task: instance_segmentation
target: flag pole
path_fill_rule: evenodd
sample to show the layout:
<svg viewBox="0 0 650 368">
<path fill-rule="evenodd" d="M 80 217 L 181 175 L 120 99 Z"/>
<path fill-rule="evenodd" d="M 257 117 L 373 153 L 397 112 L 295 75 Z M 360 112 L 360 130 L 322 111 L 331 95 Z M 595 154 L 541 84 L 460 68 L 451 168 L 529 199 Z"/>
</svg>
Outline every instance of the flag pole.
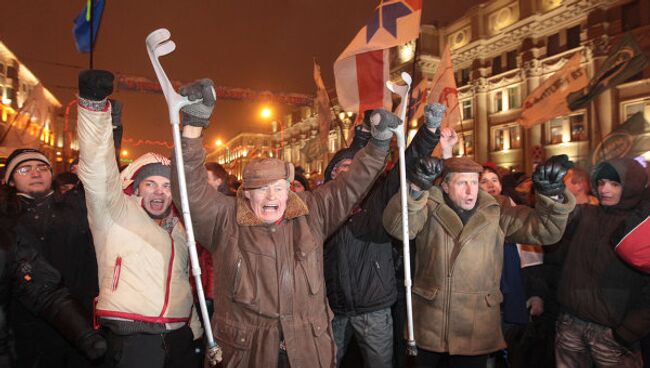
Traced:
<svg viewBox="0 0 650 368">
<path fill-rule="evenodd" d="M 89 20 L 90 30 L 89 34 L 90 40 L 89 67 L 89 69 L 93 69 L 93 56 L 94 52 L 93 37 L 93 31 L 94 33 L 93 24 L 93 14 L 94 16 L 93 7 L 94 7 L 93 0 L 88 0 L 87 6 L 88 6 L 87 14 L 90 14 L 87 17 L 88 22 Z"/>
<path fill-rule="evenodd" d="M 417 67 L 418 54 L 420 51 L 420 39 L 419 37 L 415 39 L 415 45 L 413 62 L 411 74 L 414 77 L 416 77 Z M 411 119 L 414 112 L 412 108 L 407 109 L 407 117 L 405 122 L 404 123 L 404 128 L 408 130 L 409 123 Z M 425 87 L 425 92 L 426 90 L 426 85 Z M 410 95 L 409 98 L 410 100 Z"/>
</svg>

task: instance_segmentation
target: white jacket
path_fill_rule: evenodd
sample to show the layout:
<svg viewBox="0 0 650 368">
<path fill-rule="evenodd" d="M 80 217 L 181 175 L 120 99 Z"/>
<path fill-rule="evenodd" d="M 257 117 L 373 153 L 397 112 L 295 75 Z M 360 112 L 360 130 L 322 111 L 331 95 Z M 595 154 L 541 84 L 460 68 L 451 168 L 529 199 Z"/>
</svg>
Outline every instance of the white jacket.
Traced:
<svg viewBox="0 0 650 368">
<path fill-rule="evenodd" d="M 192 319 L 191 325 L 195 338 L 200 336 L 202 332 L 196 313 L 193 308 L 193 299 L 189 279 L 189 255 L 184 228 L 177 219 L 171 218 L 175 223 L 169 232 L 155 222 L 143 208 L 141 197 L 124 194 L 114 152 L 110 108 L 105 112 L 91 111 L 78 106 L 78 137 L 80 146 L 79 175 L 85 189 L 89 223 L 93 236 L 98 263 L 99 295 L 95 312 L 97 317 L 126 319 L 179 326 L 179 322 L 188 322 Z M 131 165 L 143 165 L 150 162 L 140 161 Z M 135 173 L 133 167 L 124 171 Z"/>
</svg>

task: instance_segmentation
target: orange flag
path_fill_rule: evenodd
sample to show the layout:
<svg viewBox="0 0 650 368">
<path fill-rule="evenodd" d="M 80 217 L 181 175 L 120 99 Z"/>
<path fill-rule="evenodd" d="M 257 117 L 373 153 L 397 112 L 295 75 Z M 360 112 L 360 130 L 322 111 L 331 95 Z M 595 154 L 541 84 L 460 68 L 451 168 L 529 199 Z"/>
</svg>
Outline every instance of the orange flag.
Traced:
<svg viewBox="0 0 650 368">
<path fill-rule="evenodd" d="M 576 52 L 568 61 L 565 65 L 528 95 L 523 103 L 523 109 L 517 123 L 524 127 L 528 128 L 560 116 L 564 116 L 570 113 L 570 109 L 567 102 L 567 96 L 571 93 L 585 88 L 589 82 L 586 69 L 581 64 L 582 58 L 580 52 Z"/>
<path fill-rule="evenodd" d="M 442 119 L 441 127 L 454 127 L 460 122 L 461 118 L 456 85 L 449 47 L 446 47 L 443 53 L 437 69 L 432 81 L 432 88 L 428 98 L 427 103 L 440 103 L 446 105 L 445 117 Z"/>
</svg>

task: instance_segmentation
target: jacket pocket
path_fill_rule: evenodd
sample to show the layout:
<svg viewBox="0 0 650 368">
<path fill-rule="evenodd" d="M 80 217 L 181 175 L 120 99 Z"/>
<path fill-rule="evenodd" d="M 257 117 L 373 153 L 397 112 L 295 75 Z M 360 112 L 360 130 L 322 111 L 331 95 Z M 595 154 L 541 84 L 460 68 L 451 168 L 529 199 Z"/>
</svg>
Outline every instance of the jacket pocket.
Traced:
<svg viewBox="0 0 650 368">
<path fill-rule="evenodd" d="M 254 269 L 253 265 L 248 263 L 244 258 L 239 257 L 235 265 L 235 269 L 233 275 L 232 287 L 231 291 L 233 299 L 236 302 L 247 305 L 254 305 L 257 295 L 255 274 L 250 268 Z"/>
<path fill-rule="evenodd" d="M 488 307 L 493 307 L 498 306 L 502 303 L 503 299 L 503 295 L 499 290 L 492 292 L 485 295 L 485 300 Z"/>
<path fill-rule="evenodd" d="M 122 264 L 122 257 L 118 256 L 115 261 L 115 263 L 113 273 L 112 284 L 111 289 L 112 291 L 116 291 L 118 287 L 121 272 Z"/>
<path fill-rule="evenodd" d="M 250 350 L 252 345 L 253 333 L 252 329 L 241 327 L 236 327 L 219 321 L 214 325 L 215 339 L 222 345 L 223 357 L 222 364 L 223 368 L 246 366 L 248 365 L 246 361 L 250 358 Z"/>
<path fill-rule="evenodd" d="M 432 302 L 436 297 L 438 293 L 439 289 L 437 288 L 425 288 L 418 286 L 413 285 L 412 289 L 412 293 L 424 299 L 429 302 Z"/>
<path fill-rule="evenodd" d="M 311 327 L 315 346 L 320 364 L 321 367 L 328 367 L 332 365 L 332 361 L 334 358 L 333 354 L 334 350 L 333 342 L 329 334 L 326 333 L 329 327 L 329 320 L 325 318 L 311 323 Z"/>
<path fill-rule="evenodd" d="M 315 251 L 319 248 L 315 243 L 297 249 L 296 256 L 305 273 L 306 279 L 311 295 L 315 295 L 319 293 L 322 285 L 323 269 L 319 257 L 319 252 Z"/>
</svg>

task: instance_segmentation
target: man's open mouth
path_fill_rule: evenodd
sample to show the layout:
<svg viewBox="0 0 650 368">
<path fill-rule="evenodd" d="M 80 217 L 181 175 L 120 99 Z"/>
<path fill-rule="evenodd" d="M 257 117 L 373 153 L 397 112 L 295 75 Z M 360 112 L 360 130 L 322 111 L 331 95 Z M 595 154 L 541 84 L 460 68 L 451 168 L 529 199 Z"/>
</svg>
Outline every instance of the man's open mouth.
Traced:
<svg viewBox="0 0 650 368">
<path fill-rule="evenodd" d="M 150 206 L 152 210 L 156 211 L 160 211 L 164 210 L 164 200 L 159 199 L 155 199 L 150 201 Z"/>
<path fill-rule="evenodd" d="M 280 205 L 268 204 L 263 206 L 263 212 L 275 212 L 278 210 L 279 206 Z"/>
</svg>

